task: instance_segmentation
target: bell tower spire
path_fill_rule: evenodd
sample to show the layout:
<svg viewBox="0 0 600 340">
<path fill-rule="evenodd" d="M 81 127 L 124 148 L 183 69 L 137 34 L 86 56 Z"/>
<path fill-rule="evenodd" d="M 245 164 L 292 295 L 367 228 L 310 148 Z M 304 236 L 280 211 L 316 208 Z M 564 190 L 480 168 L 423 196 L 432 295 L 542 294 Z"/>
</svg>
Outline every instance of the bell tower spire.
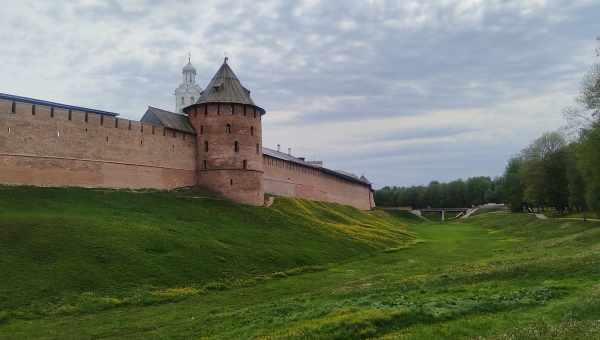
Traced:
<svg viewBox="0 0 600 340">
<path fill-rule="evenodd" d="M 175 109 L 177 113 L 182 113 L 184 107 L 194 104 L 199 97 L 202 92 L 200 86 L 196 82 L 196 70 L 191 63 L 191 53 L 189 52 L 187 56 L 188 58 L 188 63 L 183 67 L 182 72 L 182 83 L 176 88 L 175 93 Z"/>
</svg>

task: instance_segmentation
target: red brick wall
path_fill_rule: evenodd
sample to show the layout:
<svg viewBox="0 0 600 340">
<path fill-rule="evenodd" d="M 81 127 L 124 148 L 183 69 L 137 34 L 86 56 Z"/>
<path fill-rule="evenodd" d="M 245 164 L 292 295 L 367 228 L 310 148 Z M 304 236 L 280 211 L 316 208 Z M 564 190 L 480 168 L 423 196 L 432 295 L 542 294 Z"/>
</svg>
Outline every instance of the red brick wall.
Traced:
<svg viewBox="0 0 600 340">
<path fill-rule="evenodd" d="M 313 200 L 331 202 L 354 206 L 359 209 L 366 210 L 370 209 L 375 206 L 370 188 L 366 185 L 346 180 L 323 172 L 316 168 L 305 167 L 298 164 L 277 159 L 268 156 L 264 156 L 264 189 L 266 193 L 282 196 L 297 197 Z"/>
<path fill-rule="evenodd" d="M 0 100 L 0 183 L 46 186 L 66 186 L 169 189 L 200 184 L 222 193 L 230 199 L 247 204 L 262 205 L 264 192 L 279 195 L 346 204 L 365 210 L 375 206 L 368 186 L 349 181 L 324 173 L 318 169 L 304 167 L 262 155 L 261 114 L 254 115 L 254 108 L 246 105 L 246 116 L 242 105 L 208 105 L 206 117 L 201 104 L 189 116 L 199 136 L 166 130 L 159 126 L 94 114 L 82 112 L 72 111 L 70 120 L 67 110 L 55 108 L 53 118 L 49 107 L 37 105 L 33 116 L 31 104 L 17 103 L 15 113 L 11 113 L 12 101 Z M 239 152 L 234 152 L 233 143 L 236 139 L 239 143 Z M 204 152 L 204 141 L 209 141 L 209 152 Z M 231 124 L 231 133 L 226 132 L 226 124 Z M 203 169 L 205 159 L 209 169 Z M 242 167 L 245 159 L 247 168 Z"/>
<path fill-rule="evenodd" d="M 166 189 L 194 185 L 196 181 L 195 168 L 195 136 L 177 132 L 173 138 L 173 131 L 165 131 L 162 127 L 121 119 L 89 113 L 85 122 L 85 112 L 72 111 L 70 121 L 68 110 L 55 108 L 53 118 L 50 107 L 36 105 L 34 116 L 31 104 L 16 102 L 16 113 L 11 113 L 12 101 L 0 100 L 0 184 L 23 184 L 45 186 L 70 186 L 128 188 L 149 188 Z"/>
<path fill-rule="evenodd" d="M 200 104 L 189 107 L 185 110 L 196 131 L 198 140 L 198 184 L 220 193 L 226 197 L 238 202 L 254 205 L 264 205 L 262 146 L 261 115 L 253 106 L 237 104 Z M 235 151 L 234 144 L 237 140 L 239 149 Z M 204 144 L 208 142 L 208 151 Z"/>
</svg>

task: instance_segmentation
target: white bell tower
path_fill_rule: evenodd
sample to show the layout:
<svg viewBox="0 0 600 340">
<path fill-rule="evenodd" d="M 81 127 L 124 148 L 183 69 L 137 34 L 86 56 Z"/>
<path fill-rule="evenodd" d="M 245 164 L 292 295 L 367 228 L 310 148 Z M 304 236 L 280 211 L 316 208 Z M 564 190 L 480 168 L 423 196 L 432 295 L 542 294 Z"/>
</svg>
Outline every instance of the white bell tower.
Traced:
<svg viewBox="0 0 600 340">
<path fill-rule="evenodd" d="M 183 67 L 182 74 L 183 76 L 182 83 L 176 88 L 174 93 L 176 102 L 175 109 L 177 113 L 183 113 L 183 108 L 195 103 L 198 99 L 202 91 L 200 86 L 196 82 L 195 78 L 197 73 L 195 68 L 191 65 L 191 53 L 188 57 L 188 63 Z"/>
</svg>

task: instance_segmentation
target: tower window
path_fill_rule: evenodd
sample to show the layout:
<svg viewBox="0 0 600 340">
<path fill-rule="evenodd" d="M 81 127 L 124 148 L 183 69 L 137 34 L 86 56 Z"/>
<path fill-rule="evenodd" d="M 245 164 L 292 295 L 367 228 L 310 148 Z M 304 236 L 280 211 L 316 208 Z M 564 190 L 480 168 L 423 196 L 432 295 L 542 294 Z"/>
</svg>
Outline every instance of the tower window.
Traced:
<svg viewBox="0 0 600 340">
<path fill-rule="evenodd" d="M 254 127 L 251 127 L 250 130 L 250 135 L 253 136 L 254 136 Z"/>
<path fill-rule="evenodd" d="M 233 183 L 233 179 L 230 179 L 230 184 L 232 187 Z"/>
<path fill-rule="evenodd" d="M 104 115 L 100 115 L 100 125 L 103 125 L 104 121 Z"/>
<path fill-rule="evenodd" d="M 53 118 L 54 116 L 54 107 L 51 107 L 50 113 L 50 117 Z"/>
<path fill-rule="evenodd" d="M 247 160 L 243 160 L 243 169 L 247 169 Z"/>
<path fill-rule="evenodd" d="M 118 124 L 119 120 L 118 118 L 115 118 L 115 128 L 118 128 Z"/>
<path fill-rule="evenodd" d="M 239 145 L 238 141 L 235 141 L 234 144 L 234 150 L 235 152 L 239 152 Z"/>
<path fill-rule="evenodd" d="M 200 127 L 200 135 L 204 134 L 203 133 L 204 128 L 202 124 Z"/>
<path fill-rule="evenodd" d="M 227 124 L 226 127 L 226 133 L 231 134 L 231 124 Z"/>
<path fill-rule="evenodd" d="M 11 113 L 16 113 L 16 103 L 17 102 L 13 101 L 11 107 Z"/>
<path fill-rule="evenodd" d="M 32 115 L 35 115 L 36 113 L 36 105 L 32 105 Z"/>
<path fill-rule="evenodd" d="M 259 154 L 260 154 L 260 145 L 258 142 L 256 145 L 256 153 Z"/>
<path fill-rule="evenodd" d="M 209 144 L 208 141 L 205 141 L 204 144 L 205 152 L 208 152 L 209 148 Z"/>
<path fill-rule="evenodd" d="M 85 115 L 84 120 L 87 124 L 88 120 L 88 113 L 86 112 Z"/>
<path fill-rule="evenodd" d="M 231 104 L 231 112 L 233 116 L 235 113 L 235 104 Z"/>
<path fill-rule="evenodd" d="M 68 114 L 68 120 L 72 120 L 72 111 L 73 110 L 69 109 Z"/>
<path fill-rule="evenodd" d="M 204 115 L 207 116 L 208 114 L 208 105 L 204 105 Z"/>
<path fill-rule="evenodd" d="M 208 168 L 207 164 L 207 160 L 203 160 L 203 169 L 207 169 Z"/>
<path fill-rule="evenodd" d="M 246 116 L 247 114 L 247 107 L 248 106 L 244 105 L 243 110 L 243 115 Z"/>
</svg>

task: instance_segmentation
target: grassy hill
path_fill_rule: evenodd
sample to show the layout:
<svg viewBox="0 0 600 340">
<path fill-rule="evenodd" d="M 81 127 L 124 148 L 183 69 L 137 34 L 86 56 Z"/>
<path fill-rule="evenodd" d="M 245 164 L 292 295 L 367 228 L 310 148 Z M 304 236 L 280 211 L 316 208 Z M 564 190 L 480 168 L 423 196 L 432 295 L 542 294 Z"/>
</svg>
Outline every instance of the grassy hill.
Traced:
<svg viewBox="0 0 600 340">
<path fill-rule="evenodd" d="M 156 192 L 18 187 L 0 187 L 0 271 L 4 279 L 0 280 L 0 312 L 26 318 L 81 309 L 102 309 L 123 300 L 138 304 L 169 300 L 169 293 L 162 294 L 160 290 L 183 286 L 194 292 L 203 289 L 219 289 L 245 281 L 252 282 L 274 273 L 289 271 L 293 273 L 316 270 L 322 265 L 372 253 L 410 240 L 411 236 L 397 219 L 380 212 L 366 213 L 349 207 L 298 200 L 280 199 L 270 208 L 258 208 L 243 206 L 193 191 Z M 118 300 L 96 301 L 96 296 L 108 296 Z"/>
<path fill-rule="evenodd" d="M 70 189 L 6 188 L 0 189 L 0 310 L 0 338 L 84 339 L 211 338 L 223 339 L 254 338 L 293 339 L 297 338 L 468 339 L 477 336 L 493 339 L 595 339 L 600 331 L 600 224 L 574 221 L 540 220 L 521 214 L 497 213 L 444 223 L 426 221 L 398 212 L 362 212 L 348 207 L 280 198 L 272 208 L 244 207 L 193 192 L 135 192 Z"/>
</svg>

